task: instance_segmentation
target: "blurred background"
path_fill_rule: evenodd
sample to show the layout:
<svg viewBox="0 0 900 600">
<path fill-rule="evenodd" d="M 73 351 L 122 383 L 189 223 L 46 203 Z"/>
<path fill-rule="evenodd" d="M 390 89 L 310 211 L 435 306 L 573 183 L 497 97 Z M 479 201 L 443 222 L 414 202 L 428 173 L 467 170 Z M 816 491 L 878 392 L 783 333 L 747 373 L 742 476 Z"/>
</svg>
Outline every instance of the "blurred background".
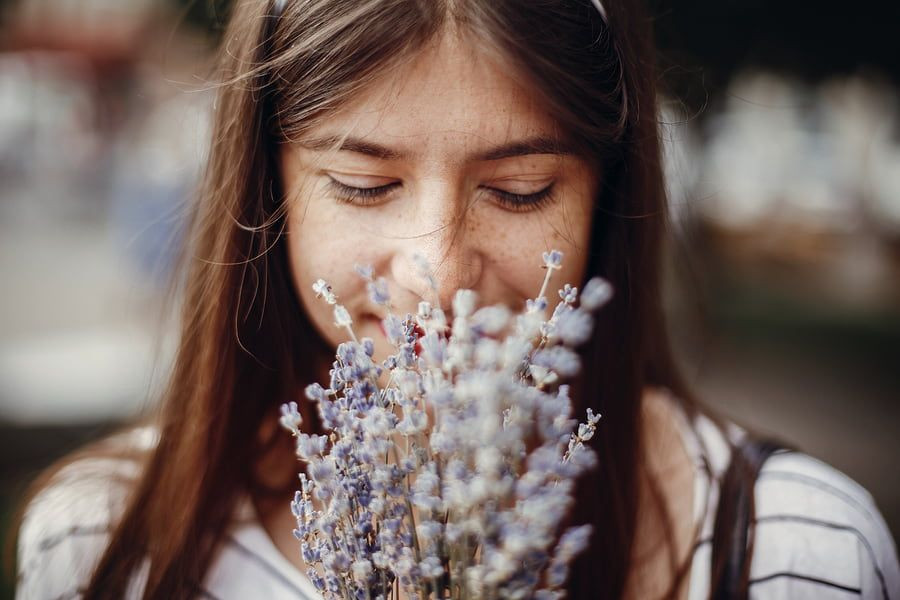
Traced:
<svg viewBox="0 0 900 600">
<path fill-rule="evenodd" d="M 897 539 L 900 528 L 900 172 L 900 50 L 895 29 L 900 20 L 900 3 L 860 2 L 849 15 L 846 3 L 761 0 L 651 0 L 665 92 L 661 114 L 674 232 L 667 255 L 667 304 L 677 353 L 688 376 L 707 403 L 749 427 L 784 438 L 851 475 L 871 491 Z M 163 309 L 164 288 L 180 233 L 180 215 L 193 190 L 204 158 L 212 94 L 206 78 L 230 3 L 226 0 L 0 0 L 0 451 L 0 533 L 6 534 L 12 509 L 29 480 L 56 457 L 101 434 L 146 406 L 165 377 L 173 346 L 172 323 Z M 0 597 L 12 597 L 12 581 L 1 581 Z"/>
</svg>

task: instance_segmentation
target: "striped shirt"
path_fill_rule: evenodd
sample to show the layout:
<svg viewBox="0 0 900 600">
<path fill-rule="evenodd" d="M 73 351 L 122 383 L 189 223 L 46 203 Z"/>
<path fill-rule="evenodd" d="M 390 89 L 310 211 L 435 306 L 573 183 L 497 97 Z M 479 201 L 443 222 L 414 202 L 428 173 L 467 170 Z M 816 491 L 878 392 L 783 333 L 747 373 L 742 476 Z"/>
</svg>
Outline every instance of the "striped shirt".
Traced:
<svg viewBox="0 0 900 600">
<path fill-rule="evenodd" d="M 900 599 L 900 572 L 893 540 L 870 495 L 853 480 L 825 464 L 801 453 L 774 454 L 764 466 L 755 489 L 758 522 L 751 570 L 750 597 L 754 599 Z M 109 537 L 109 523 L 124 508 L 126 481 L 136 475 L 135 466 L 123 459 L 85 459 L 68 467 L 29 506 L 19 534 L 17 600 L 66 600 L 78 598 Z M 272 600 L 316 600 L 320 598 L 308 578 L 282 555 L 261 525 L 252 503 L 246 495 L 240 502 L 222 546 L 203 581 L 194 584 L 195 597 L 220 600 L 264 598 Z M 718 492 L 717 481 L 729 462 L 729 448 L 722 433 L 704 416 L 691 423 L 678 411 L 683 441 L 696 466 L 694 498 L 697 523 L 703 524 L 691 565 L 689 599 L 700 600 L 709 597 L 711 537 Z M 133 576 L 126 598 L 139 598 L 146 580 L 148 563 Z M 147 428 L 133 432 L 135 443 L 148 446 L 155 442 L 155 432 Z M 737 440 L 744 433 L 734 426 L 727 434 Z M 110 475 L 121 476 L 119 484 Z"/>
<path fill-rule="evenodd" d="M 764 463 L 754 489 L 757 524 L 751 565 L 749 595 L 751 599 L 804 599 L 817 600 L 862 598 L 884 600 L 900 598 L 900 572 L 894 541 L 870 494 L 856 482 L 823 462 L 799 452 L 778 451 Z M 702 525 L 691 563 L 689 600 L 705 600 L 710 594 L 712 535 L 721 479 L 729 464 L 731 452 L 725 436 L 736 444 L 746 433 L 732 424 L 726 433 L 701 414 L 690 424 L 682 411 L 675 411 L 689 456 L 695 464 L 694 499 L 695 523 Z"/>
</svg>

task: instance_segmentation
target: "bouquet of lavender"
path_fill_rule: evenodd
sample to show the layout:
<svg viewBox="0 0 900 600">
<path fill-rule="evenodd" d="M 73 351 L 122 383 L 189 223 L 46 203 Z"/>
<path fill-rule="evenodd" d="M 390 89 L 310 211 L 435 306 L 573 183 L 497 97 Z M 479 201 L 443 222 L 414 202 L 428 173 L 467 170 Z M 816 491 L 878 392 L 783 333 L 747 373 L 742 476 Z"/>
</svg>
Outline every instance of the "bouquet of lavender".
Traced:
<svg viewBox="0 0 900 600">
<path fill-rule="evenodd" d="M 570 561 L 587 546 L 592 531 L 588 525 L 569 528 L 557 539 L 561 524 L 572 503 L 575 479 L 596 463 L 595 452 L 583 444 L 593 436 L 599 417 L 588 408 L 585 423 L 572 420 L 568 386 L 558 382 L 580 370 L 579 355 L 572 349 L 588 339 L 594 322 L 590 313 L 611 298 L 611 286 L 599 277 L 589 281 L 580 295 L 569 283 L 559 290 L 560 300 L 548 320 L 545 293 L 553 272 L 561 267 L 562 254 L 554 250 L 543 255 L 547 272 L 537 298 L 527 300 L 523 314 L 514 315 L 502 305 L 476 308 L 476 293 L 462 289 L 455 294 L 450 328 L 442 308 L 421 301 L 416 315 L 393 315 L 385 279 L 375 278 L 370 266 L 356 269 L 366 279 L 371 300 L 387 310 L 382 325 L 395 352 L 379 365 L 373 360 L 374 346 L 372 339 L 356 340 L 349 314 L 323 279 L 313 289 L 334 307 L 335 325 L 346 329 L 352 341 L 339 344 L 328 389 L 314 383 L 306 388 L 306 396 L 315 403 L 327 437 L 300 432 L 301 418 L 295 402 L 283 405 L 281 423 L 296 436 L 296 454 L 307 465 L 291 507 L 298 523 L 295 532 L 310 579 L 326 599 L 442 598 L 562 598 Z M 436 292 L 435 280 L 420 257 L 422 274 Z"/>
</svg>

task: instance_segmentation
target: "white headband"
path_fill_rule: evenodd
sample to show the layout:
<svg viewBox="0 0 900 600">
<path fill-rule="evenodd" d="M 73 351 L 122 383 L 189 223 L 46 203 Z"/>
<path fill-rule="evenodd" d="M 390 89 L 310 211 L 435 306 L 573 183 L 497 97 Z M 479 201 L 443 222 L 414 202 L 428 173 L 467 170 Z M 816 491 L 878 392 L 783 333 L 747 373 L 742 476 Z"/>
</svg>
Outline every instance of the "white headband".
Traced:
<svg viewBox="0 0 900 600">
<path fill-rule="evenodd" d="M 604 20 L 609 25 L 606 11 L 601 1 L 602 0 L 592 0 L 593 5 L 594 5 Z"/>
<path fill-rule="evenodd" d="M 601 0 L 591 0 L 593 4 L 596 8 L 604 20 L 608 22 L 607 14 Z M 287 0 L 274 0 L 274 9 L 273 13 L 277 16 L 282 13 Z"/>
<path fill-rule="evenodd" d="M 605 8 L 603 5 L 601 0 L 591 0 L 593 4 L 599 13 L 609 29 L 610 25 Z M 622 101 L 623 105 L 622 108 L 623 114 L 622 119 L 624 120 L 626 117 L 628 109 L 628 99 L 627 90 L 624 84 L 624 78 L 621 87 Z M 617 56 L 619 52 L 618 48 L 615 44 L 614 38 L 612 38 Z M 621 69 L 621 59 L 620 55 L 618 59 Z"/>
</svg>

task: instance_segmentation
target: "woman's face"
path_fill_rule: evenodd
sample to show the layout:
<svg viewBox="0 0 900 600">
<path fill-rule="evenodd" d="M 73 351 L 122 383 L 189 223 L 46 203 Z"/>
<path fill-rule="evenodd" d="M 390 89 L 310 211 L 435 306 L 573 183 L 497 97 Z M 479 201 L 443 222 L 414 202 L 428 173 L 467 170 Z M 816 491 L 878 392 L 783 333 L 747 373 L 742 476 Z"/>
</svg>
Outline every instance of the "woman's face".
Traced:
<svg viewBox="0 0 900 600">
<path fill-rule="evenodd" d="M 292 275 L 305 311 L 320 334 L 334 347 L 349 335 L 334 325 L 332 307 L 316 297 L 311 285 L 319 278 L 326 279 L 351 315 L 356 336 L 374 339 L 377 359 L 386 358 L 389 348 L 378 323 L 385 313 L 368 300 L 365 283 L 355 272 L 354 264 L 367 264 L 387 280 L 395 314 L 415 313 L 419 300 L 437 301 L 411 257 L 418 252 L 430 262 L 438 286 L 440 303 L 451 319 L 451 300 L 457 288 L 475 289 L 481 304 L 504 304 L 518 312 L 526 298 L 537 296 L 543 277 L 541 252 L 557 248 L 564 253 L 563 268 L 552 278 L 548 299 L 553 304 L 556 289 L 566 282 L 578 285 L 585 274 L 593 200 L 599 183 L 587 160 L 566 152 L 553 120 L 509 74 L 510 70 L 449 32 L 400 70 L 384 76 L 301 138 L 282 146 L 281 167 L 288 200 L 288 247 Z"/>
</svg>

